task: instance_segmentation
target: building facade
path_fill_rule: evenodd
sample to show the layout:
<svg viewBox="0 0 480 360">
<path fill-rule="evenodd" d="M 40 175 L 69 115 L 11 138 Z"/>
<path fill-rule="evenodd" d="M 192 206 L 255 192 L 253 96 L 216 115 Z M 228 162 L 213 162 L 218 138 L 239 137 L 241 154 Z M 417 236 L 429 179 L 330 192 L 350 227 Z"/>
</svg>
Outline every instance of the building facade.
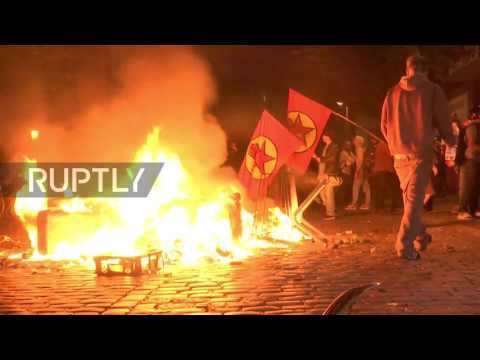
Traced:
<svg viewBox="0 0 480 360">
<path fill-rule="evenodd" d="M 469 111 L 473 105 L 480 103 L 480 46 L 476 45 L 474 46 L 459 46 L 452 57 L 452 63 L 449 69 L 445 85 L 452 113 L 456 114 L 460 120 L 465 119 L 469 116 Z"/>
</svg>

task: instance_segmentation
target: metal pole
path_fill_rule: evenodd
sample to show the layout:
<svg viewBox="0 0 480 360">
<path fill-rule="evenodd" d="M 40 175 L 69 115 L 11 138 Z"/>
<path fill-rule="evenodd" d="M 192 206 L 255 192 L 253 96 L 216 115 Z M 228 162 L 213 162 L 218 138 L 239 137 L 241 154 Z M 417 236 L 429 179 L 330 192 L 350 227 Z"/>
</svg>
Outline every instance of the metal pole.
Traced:
<svg viewBox="0 0 480 360">
<path fill-rule="evenodd" d="M 307 197 L 300 205 L 298 209 L 296 210 L 294 218 L 296 224 L 299 229 L 310 236 L 317 241 L 321 241 L 322 239 L 326 239 L 325 235 L 313 225 L 303 218 L 303 213 L 311 204 L 320 193 L 325 186 L 325 182 L 321 182 Z"/>
<path fill-rule="evenodd" d="M 295 181 L 295 177 L 293 173 L 290 169 L 287 169 L 290 197 L 290 209 L 288 209 L 290 218 L 293 219 L 298 208 L 298 201 L 296 185 Z"/>
</svg>

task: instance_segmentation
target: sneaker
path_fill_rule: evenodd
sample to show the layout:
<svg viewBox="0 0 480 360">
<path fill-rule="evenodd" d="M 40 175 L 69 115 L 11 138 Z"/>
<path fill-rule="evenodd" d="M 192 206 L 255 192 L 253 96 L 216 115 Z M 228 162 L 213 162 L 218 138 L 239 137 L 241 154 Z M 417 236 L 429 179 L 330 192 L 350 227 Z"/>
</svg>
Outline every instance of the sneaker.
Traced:
<svg viewBox="0 0 480 360">
<path fill-rule="evenodd" d="M 480 211 L 476 211 L 475 213 L 475 217 L 480 218 Z"/>
<path fill-rule="evenodd" d="M 322 220 L 327 221 L 332 221 L 336 219 L 336 217 L 334 216 L 327 216 Z"/>
<path fill-rule="evenodd" d="M 404 251 L 397 252 L 397 254 L 399 258 L 407 260 L 412 261 L 420 260 L 420 254 L 416 251 L 411 252 L 413 253 L 408 253 Z"/>
<path fill-rule="evenodd" d="M 360 210 L 367 211 L 371 210 L 370 209 L 370 207 L 366 205 L 362 205 L 360 208 Z"/>
<path fill-rule="evenodd" d="M 470 213 L 466 212 L 459 212 L 457 216 L 457 219 L 463 221 L 473 220 L 473 216 Z"/>
<path fill-rule="evenodd" d="M 352 205 L 348 205 L 346 208 L 345 206 L 345 210 L 350 211 L 356 211 L 357 209 L 357 207 L 351 204 Z"/>
<path fill-rule="evenodd" d="M 429 234 L 425 234 L 425 236 L 421 237 L 417 237 L 414 241 L 414 246 L 416 251 L 425 251 L 432 241 L 432 236 Z"/>
</svg>

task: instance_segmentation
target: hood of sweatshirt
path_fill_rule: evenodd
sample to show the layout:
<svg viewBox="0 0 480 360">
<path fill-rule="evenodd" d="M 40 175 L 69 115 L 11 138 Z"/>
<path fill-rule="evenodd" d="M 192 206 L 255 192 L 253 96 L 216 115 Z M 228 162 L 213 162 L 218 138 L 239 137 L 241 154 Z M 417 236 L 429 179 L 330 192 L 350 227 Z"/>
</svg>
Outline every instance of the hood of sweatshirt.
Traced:
<svg viewBox="0 0 480 360">
<path fill-rule="evenodd" d="M 426 75 L 420 74 L 415 74 L 415 75 L 407 77 L 408 76 L 403 76 L 400 80 L 399 84 L 402 89 L 406 91 L 414 91 L 422 87 L 429 82 L 429 80 Z"/>
</svg>

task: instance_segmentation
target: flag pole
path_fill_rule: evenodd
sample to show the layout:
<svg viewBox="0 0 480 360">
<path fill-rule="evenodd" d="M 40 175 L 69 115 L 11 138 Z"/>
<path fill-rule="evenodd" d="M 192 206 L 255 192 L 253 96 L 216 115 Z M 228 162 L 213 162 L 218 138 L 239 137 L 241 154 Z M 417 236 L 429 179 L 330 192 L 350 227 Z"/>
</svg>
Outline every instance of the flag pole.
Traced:
<svg viewBox="0 0 480 360">
<path fill-rule="evenodd" d="M 385 140 L 375 135 L 375 134 L 351 120 L 347 117 L 341 114 L 334 111 L 332 111 L 332 114 L 337 116 L 341 118 L 349 123 L 362 130 L 372 137 L 378 141 L 382 141 L 385 142 Z"/>
</svg>

